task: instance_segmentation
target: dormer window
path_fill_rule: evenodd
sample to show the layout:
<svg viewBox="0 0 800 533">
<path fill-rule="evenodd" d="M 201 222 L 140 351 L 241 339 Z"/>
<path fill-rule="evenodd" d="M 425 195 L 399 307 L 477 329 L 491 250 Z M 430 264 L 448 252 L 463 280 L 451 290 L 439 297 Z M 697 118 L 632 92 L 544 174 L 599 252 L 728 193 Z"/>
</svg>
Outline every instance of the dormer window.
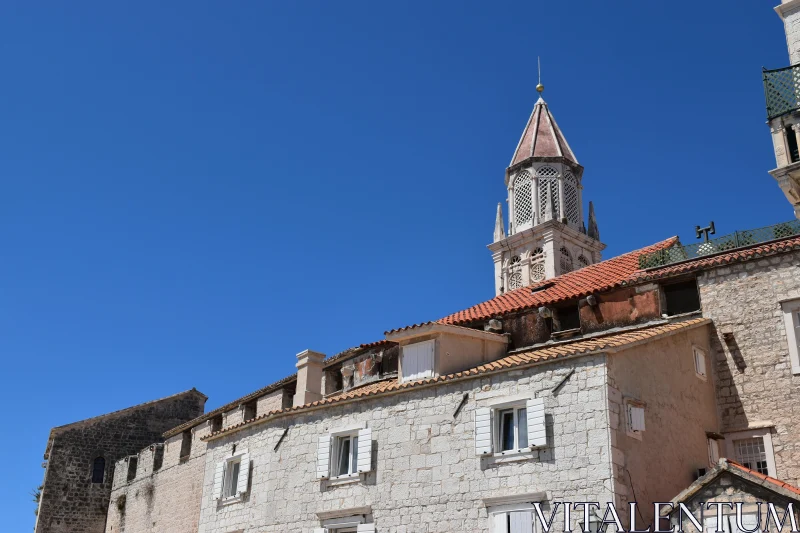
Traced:
<svg viewBox="0 0 800 533">
<path fill-rule="evenodd" d="M 412 381 L 434 376 L 434 358 L 435 340 L 431 339 L 426 341 L 410 344 L 402 347 L 401 366 L 403 381 Z"/>
</svg>

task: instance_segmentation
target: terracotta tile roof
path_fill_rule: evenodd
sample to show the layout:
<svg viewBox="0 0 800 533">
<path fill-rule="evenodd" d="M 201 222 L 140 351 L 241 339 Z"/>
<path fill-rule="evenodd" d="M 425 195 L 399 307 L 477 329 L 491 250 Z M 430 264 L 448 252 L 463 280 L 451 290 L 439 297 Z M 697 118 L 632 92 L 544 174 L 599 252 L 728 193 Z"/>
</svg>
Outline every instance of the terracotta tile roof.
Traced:
<svg viewBox="0 0 800 533">
<path fill-rule="evenodd" d="M 795 236 L 780 240 L 753 246 L 711 256 L 690 260 L 675 264 L 646 270 L 641 270 L 628 281 L 631 283 L 657 279 L 717 266 L 754 259 L 779 253 L 800 249 L 800 237 Z"/>
<path fill-rule="evenodd" d="M 556 123 L 545 101 L 540 97 L 536 104 L 526 125 L 512 159 L 510 166 L 513 166 L 532 157 L 562 157 L 577 164 L 577 159 L 566 141 L 565 137 Z"/>
<path fill-rule="evenodd" d="M 785 482 L 764 474 L 758 472 L 729 459 L 727 459 L 728 464 L 734 468 L 766 481 L 798 495 L 800 495 L 800 488 L 796 487 Z"/>
<path fill-rule="evenodd" d="M 438 321 L 447 324 L 465 324 L 475 321 L 484 320 L 509 313 L 585 296 L 595 292 L 607 290 L 621 285 L 639 270 L 638 261 L 640 255 L 669 247 L 677 241 L 677 237 L 673 237 L 650 246 L 624 254 L 536 284 L 511 291 L 487 301 L 443 318 Z M 541 290 L 535 289 L 545 287 Z"/>
<path fill-rule="evenodd" d="M 618 332 L 586 339 L 581 339 L 556 345 L 542 347 L 519 353 L 512 354 L 498 360 L 462 372 L 410 382 L 400 382 L 395 378 L 379 381 L 301 406 L 274 411 L 223 429 L 203 438 L 204 440 L 232 432 L 255 423 L 297 411 L 313 409 L 350 400 L 392 393 L 442 383 L 474 378 L 493 373 L 542 363 L 563 358 L 601 352 L 613 352 L 632 347 L 642 342 L 649 341 L 710 323 L 710 319 L 697 318 L 688 320 L 668 323 Z"/>
</svg>

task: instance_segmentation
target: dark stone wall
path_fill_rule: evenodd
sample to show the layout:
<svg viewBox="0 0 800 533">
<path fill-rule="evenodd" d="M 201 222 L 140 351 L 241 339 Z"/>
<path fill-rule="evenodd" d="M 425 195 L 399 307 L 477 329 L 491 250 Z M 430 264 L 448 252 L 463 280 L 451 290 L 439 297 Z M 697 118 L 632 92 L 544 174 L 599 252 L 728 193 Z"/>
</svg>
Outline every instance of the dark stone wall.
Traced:
<svg viewBox="0 0 800 533">
<path fill-rule="evenodd" d="M 174 396 L 130 408 L 117 412 L 53 429 L 46 454 L 47 464 L 35 533 L 104 533 L 105 525 L 113 479 L 113 466 L 117 460 L 129 455 L 134 455 L 151 443 L 163 441 L 162 434 L 170 429 L 203 414 L 206 397 L 194 389 Z M 95 459 L 101 455 L 105 460 L 106 469 L 103 483 L 92 483 L 92 467 Z"/>
</svg>

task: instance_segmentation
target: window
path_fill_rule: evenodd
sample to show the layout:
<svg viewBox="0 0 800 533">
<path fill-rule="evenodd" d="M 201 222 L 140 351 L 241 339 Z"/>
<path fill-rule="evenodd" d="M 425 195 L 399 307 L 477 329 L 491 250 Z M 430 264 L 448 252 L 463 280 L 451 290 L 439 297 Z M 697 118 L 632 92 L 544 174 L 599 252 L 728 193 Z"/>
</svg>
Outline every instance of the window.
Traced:
<svg viewBox="0 0 800 533">
<path fill-rule="evenodd" d="M 700 378 L 705 381 L 707 379 L 706 360 L 706 356 L 705 351 L 700 348 L 695 346 L 693 349 L 693 353 L 694 363 L 696 375 Z"/>
<path fill-rule="evenodd" d="M 488 455 L 494 453 L 500 455 L 523 452 L 535 447 L 547 446 L 546 437 L 544 403 L 542 398 L 520 398 L 511 400 L 503 400 L 494 406 L 475 409 L 475 443 L 477 455 Z"/>
<path fill-rule="evenodd" d="M 569 251 L 566 247 L 562 246 L 560 249 L 560 268 L 561 274 L 567 273 L 573 271 L 573 264 L 571 255 Z"/>
<path fill-rule="evenodd" d="M 784 316 L 784 323 L 787 336 L 789 352 L 791 363 L 792 373 L 796 375 L 800 373 L 800 299 L 782 303 L 782 308 Z"/>
<path fill-rule="evenodd" d="M 318 478 L 323 479 L 353 478 L 372 470 L 372 441 L 371 428 L 345 428 L 319 438 L 317 469 Z"/>
<path fill-rule="evenodd" d="M 221 430 L 223 426 L 223 418 L 222 414 L 219 414 L 211 418 L 210 422 L 211 432 L 213 433 Z"/>
<path fill-rule="evenodd" d="M 534 282 L 538 282 L 544 280 L 546 275 L 545 264 L 543 260 L 539 260 L 531 264 L 530 271 L 530 279 Z"/>
<path fill-rule="evenodd" d="M 794 128 L 798 126 L 792 125 L 788 125 L 785 127 L 785 131 L 789 152 L 790 163 L 794 163 L 800 161 L 800 150 L 798 150 L 798 146 L 796 134 Z"/>
<path fill-rule="evenodd" d="M 554 326 L 555 331 L 566 331 L 580 328 L 580 316 L 577 302 L 570 305 L 556 308 Z"/>
<path fill-rule="evenodd" d="M 164 448 L 164 444 L 156 444 L 150 447 L 153 451 L 153 472 L 157 471 L 163 466 Z"/>
<path fill-rule="evenodd" d="M 102 457 L 98 457 L 94 459 L 92 470 L 92 483 L 103 483 L 105 474 L 105 459 Z"/>
<path fill-rule="evenodd" d="M 579 255 L 578 260 L 581 269 L 582 268 L 588 266 L 590 263 L 588 259 L 583 255 Z"/>
<path fill-rule="evenodd" d="M 220 500 L 224 503 L 228 503 L 241 500 L 248 489 L 250 470 L 250 460 L 248 451 L 245 449 L 232 452 L 230 456 L 217 463 L 215 474 L 213 491 L 215 500 Z"/>
<path fill-rule="evenodd" d="M 129 456 L 127 459 L 128 463 L 127 480 L 129 482 L 135 479 L 137 470 L 138 462 L 138 456 Z"/>
<path fill-rule="evenodd" d="M 535 533 L 534 508 L 529 504 L 514 504 L 492 507 L 488 509 L 491 533 Z"/>
<path fill-rule="evenodd" d="M 642 434 L 645 430 L 645 404 L 636 400 L 630 399 L 625 401 L 625 406 L 627 433 L 630 436 L 641 440 Z"/>
<path fill-rule="evenodd" d="M 256 416 L 257 406 L 257 402 L 258 401 L 254 400 L 241 406 L 243 413 L 243 420 L 246 421 L 254 419 Z"/>
<path fill-rule="evenodd" d="M 700 300 L 698 288 L 695 280 L 683 282 L 662 286 L 665 300 L 666 314 L 670 316 L 696 311 L 700 309 Z"/>
<path fill-rule="evenodd" d="M 192 433 L 190 429 L 183 432 L 182 435 L 180 454 L 180 459 L 183 460 L 187 459 L 191 455 Z"/>
<path fill-rule="evenodd" d="M 544 215 L 547 211 L 549 207 L 552 211 L 552 219 L 556 220 L 560 219 L 559 209 L 560 210 L 558 179 L 558 171 L 551 167 L 547 166 L 543 166 L 538 169 L 536 173 L 539 185 L 540 220 L 544 221 Z"/>
<path fill-rule="evenodd" d="M 515 231 L 518 231 L 532 225 L 533 215 L 533 200 L 531 176 L 527 171 L 523 171 L 515 177 L 514 186 L 514 197 Z"/>
<path fill-rule="evenodd" d="M 729 515 L 723 515 L 723 522 L 718 530 L 727 533 L 745 533 L 738 528 L 735 514 Z M 742 524 L 745 530 L 755 531 L 758 526 L 759 520 L 757 514 L 746 514 L 742 513 Z M 717 520 L 716 513 L 708 513 L 715 515 L 704 518 L 703 525 L 705 533 L 717 533 Z"/>
<path fill-rule="evenodd" d="M 402 358 L 401 365 L 403 381 L 411 381 L 434 376 L 434 356 L 435 340 L 429 340 L 408 345 L 402 346 Z"/>
<path fill-rule="evenodd" d="M 512 272 L 509 277 L 509 289 L 514 290 L 523 287 L 523 281 L 521 272 Z"/>
<path fill-rule="evenodd" d="M 361 523 L 361 517 L 353 517 L 345 519 L 327 521 L 326 527 L 318 528 L 314 528 L 314 533 L 375 533 L 375 525 L 371 523 Z M 336 523 L 341 521 L 341 525 Z"/>
<path fill-rule="evenodd" d="M 579 198 L 577 185 L 577 181 L 572 173 L 567 171 L 564 176 L 565 213 L 565 215 L 568 220 L 568 224 L 576 228 L 580 226 L 580 222 Z"/>
<path fill-rule="evenodd" d="M 746 467 L 765 475 L 776 476 L 773 447 L 769 428 L 726 434 L 726 444 L 735 461 Z"/>
</svg>

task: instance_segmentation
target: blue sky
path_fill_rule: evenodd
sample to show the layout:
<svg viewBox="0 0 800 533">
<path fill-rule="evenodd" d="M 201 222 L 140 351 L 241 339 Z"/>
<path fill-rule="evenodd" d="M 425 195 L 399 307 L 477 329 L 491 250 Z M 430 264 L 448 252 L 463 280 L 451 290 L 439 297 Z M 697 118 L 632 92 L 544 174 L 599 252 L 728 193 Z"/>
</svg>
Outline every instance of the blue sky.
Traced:
<svg viewBox="0 0 800 533">
<path fill-rule="evenodd" d="M 9 458 L 0 487 L 0 510 L 7 531 L 29 531 L 34 519 L 28 494 L 42 479 L 42 456 L 49 428 L 195 387 L 208 395 L 210 409 L 294 372 L 295 353 L 310 347 L 330 355 L 359 343 L 379 340 L 384 330 L 443 316 L 493 296 L 492 265 L 489 250 L 496 203 L 505 199 L 503 174 L 536 98 L 536 56 L 542 56 L 545 97 L 585 171 L 583 201 L 594 200 L 607 258 L 676 234 L 693 243 L 693 226 L 714 220 L 720 233 L 791 220 L 792 210 L 767 171 L 775 166 L 765 116 L 760 70 L 789 64 L 781 24 L 769 2 L 551 2 L 157 2 L 3 3 L 0 7 L 0 154 L 2 253 L 0 264 L 0 352 L 3 361 L 0 404 L 6 407 L 6 423 L 0 431 L 0 456 Z"/>
</svg>

